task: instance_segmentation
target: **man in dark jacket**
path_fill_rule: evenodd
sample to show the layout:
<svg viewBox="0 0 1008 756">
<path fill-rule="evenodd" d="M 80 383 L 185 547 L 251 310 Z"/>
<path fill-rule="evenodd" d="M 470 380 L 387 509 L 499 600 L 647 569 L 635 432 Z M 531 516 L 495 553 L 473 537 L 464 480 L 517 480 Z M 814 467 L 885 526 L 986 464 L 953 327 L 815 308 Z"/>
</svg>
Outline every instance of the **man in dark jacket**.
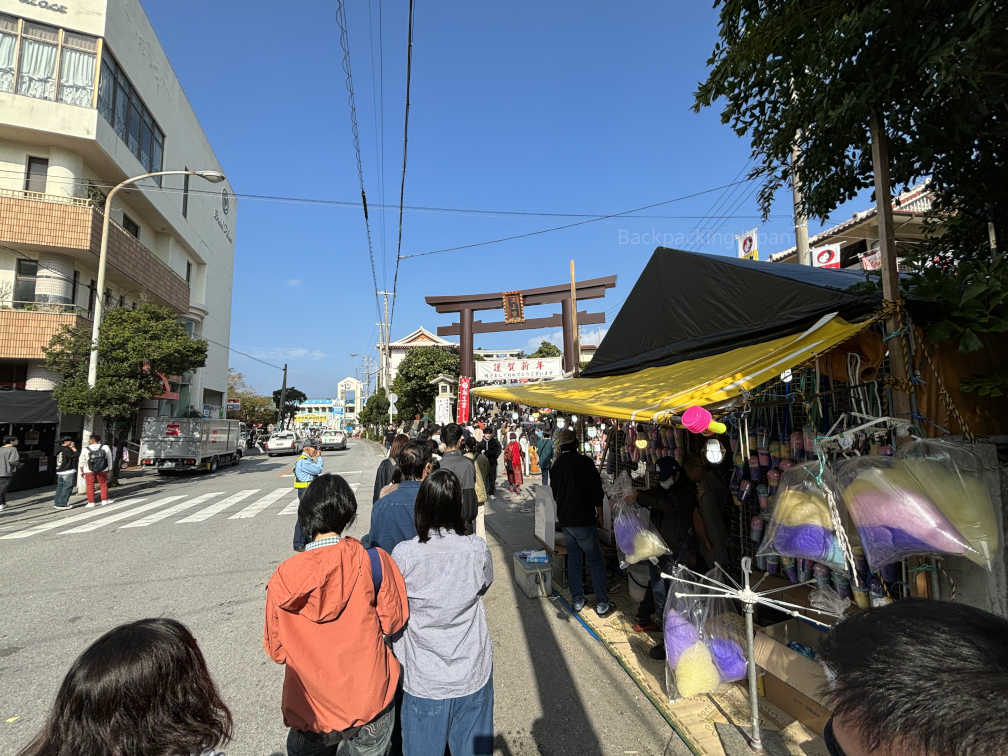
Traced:
<svg viewBox="0 0 1008 756">
<path fill-rule="evenodd" d="M 476 473 L 473 461 L 464 456 L 459 447 L 463 434 L 461 426 L 455 423 L 449 423 L 441 429 L 441 440 L 445 446 L 445 450 L 440 462 L 440 468 L 451 470 L 460 480 L 462 491 L 462 514 L 469 533 L 474 532 L 474 523 L 477 515 L 478 505 L 475 488 L 476 484 Z"/>
<path fill-rule="evenodd" d="M 497 436 L 497 428 L 492 426 L 484 434 L 484 445 L 483 452 L 489 464 L 489 469 L 487 479 L 487 491 L 489 497 L 495 495 L 495 486 L 497 475 L 497 471 L 498 459 L 502 452 L 502 448 Z"/>
<path fill-rule="evenodd" d="M 591 459 L 576 451 L 576 437 L 569 428 L 558 433 L 554 443 L 556 456 L 550 470 L 550 485 L 556 504 L 558 525 L 563 530 L 568 557 L 568 578 L 574 610 L 580 612 L 586 604 L 582 575 L 584 562 L 587 558 L 597 602 L 595 609 L 600 618 L 613 611 L 607 595 L 605 563 L 601 551 L 596 525 L 600 518 L 604 493 L 599 473 Z"/>
<path fill-rule="evenodd" d="M 61 446 L 57 455 L 56 466 L 57 483 L 56 487 L 54 507 L 58 509 L 69 509 L 73 507 L 69 502 L 69 498 L 76 483 L 76 477 L 79 455 L 72 437 L 66 435 L 61 442 Z"/>
</svg>

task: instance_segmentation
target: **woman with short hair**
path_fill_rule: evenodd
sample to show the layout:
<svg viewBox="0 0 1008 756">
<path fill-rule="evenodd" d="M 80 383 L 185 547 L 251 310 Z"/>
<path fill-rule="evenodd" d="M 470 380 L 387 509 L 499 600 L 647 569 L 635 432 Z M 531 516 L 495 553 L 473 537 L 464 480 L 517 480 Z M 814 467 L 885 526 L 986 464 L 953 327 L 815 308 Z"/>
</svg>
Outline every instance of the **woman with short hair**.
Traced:
<svg viewBox="0 0 1008 756">
<path fill-rule="evenodd" d="M 392 555 L 404 577 L 411 615 L 404 633 L 393 645 L 404 669 L 402 719 L 404 755 L 409 756 L 442 756 L 447 744 L 453 756 L 473 756 L 493 753 L 493 707 L 492 650 L 482 597 L 493 581 L 492 559 L 486 542 L 477 535 L 464 535 L 467 527 L 463 519 L 461 482 L 452 471 L 445 469 L 433 471 L 419 488 L 414 512 L 417 536 L 396 546 Z"/>
<path fill-rule="evenodd" d="M 116 627 L 99 638 L 77 658 L 64 679 L 43 731 L 20 752 L 20 756 L 76 756 L 80 754 L 117 754 L 121 756 L 211 756 L 217 747 L 226 744 L 232 736 L 232 716 L 220 697 L 194 637 L 184 625 L 170 618 L 142 619 Z"/>
</svg>

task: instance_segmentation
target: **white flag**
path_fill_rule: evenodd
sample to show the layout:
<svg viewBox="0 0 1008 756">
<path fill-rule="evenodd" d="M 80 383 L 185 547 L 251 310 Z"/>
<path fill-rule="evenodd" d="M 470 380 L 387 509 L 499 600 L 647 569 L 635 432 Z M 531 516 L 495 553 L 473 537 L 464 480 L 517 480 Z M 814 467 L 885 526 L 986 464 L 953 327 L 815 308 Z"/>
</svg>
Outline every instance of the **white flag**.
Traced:
<svg viewBox="0 0 1008 756">
<path fill-rule="evenodd" d="M 739 258 L 745 258 L 755 260 L 759 260 L 758 249 L 758 228 L 754 228 L 741 235 L 736 235 L 737 253 Z"/>
</svg>

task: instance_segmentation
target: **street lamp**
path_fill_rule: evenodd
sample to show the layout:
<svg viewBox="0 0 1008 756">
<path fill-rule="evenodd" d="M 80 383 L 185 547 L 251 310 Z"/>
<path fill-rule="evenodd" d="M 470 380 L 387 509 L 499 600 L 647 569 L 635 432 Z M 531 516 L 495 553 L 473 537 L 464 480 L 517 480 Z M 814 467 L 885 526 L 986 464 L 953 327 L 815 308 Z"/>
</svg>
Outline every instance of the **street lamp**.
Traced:
<svg viewBox="0 0 1008 756">
<path fill-rule="evenodd" d="M 129 178 L 116 185 L 108 194 L 105 201 L 96 290 L 88 371 L 88 388 L 94 389 L 97 379 L 98 353 L 98 341 L 101 322 L 103 315 L 103 297 L 106 275 L 108 239 L 109 234 L 112 199 L 119 190 L 141 180 L 158 176 L 171 175 L 189 175 L 198 176 L 212 183 L 220 183 L 227 178 L 222 172 L 214 170 L 190 170 L 186 169 L 151 172 Z M 93 430 L 94 416 L 90 415 L 86 419 L 82 440 L 82 444 L 86 444 Z"/>
</svg>

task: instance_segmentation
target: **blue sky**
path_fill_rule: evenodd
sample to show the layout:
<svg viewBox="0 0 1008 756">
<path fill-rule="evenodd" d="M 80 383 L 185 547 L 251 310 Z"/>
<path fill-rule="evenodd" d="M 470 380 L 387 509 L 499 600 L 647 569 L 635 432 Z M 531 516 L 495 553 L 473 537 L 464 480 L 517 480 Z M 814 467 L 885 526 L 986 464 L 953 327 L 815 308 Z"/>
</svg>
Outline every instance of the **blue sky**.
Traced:
<svg viewBox="0 0 1008 756">
<path fill-rule="evenodd" d="M 728 184 L 746 168 L 750 149 L 710 110 L 692 113 L 692 96 L 716 37 L 716 12 L 705 3 L 518 3 L 503 7 L 454 0 L 416 5 L 406 204 L 427 207 L 605 215 Z M 360 196 L 334 3 L 201 2 L 145 3 L 155 29 L 239 197 L 231 336 L 232 347 L 276 363 L 289 362 L 289 382 L 314 397 L 333 395 L 338 381 L 360 367 L 354 352 L 377 356 L 378 319 L 361 207 L 254 200 L 240 194 L 264 194 L 355 202 Z M 617 274 L 618 287 L 589 310 L 605 309 L 611 321 L 656 245 L 734 255 L 733 235 L 759 225 L 761 258 L 794 244 L 789 190 L 782 191 L 770 219 L 759 220 L 752 185 L 674 202 L 639 214 L 498 244 L 404 260 L 400 263 L 393 340 L 423 325 L 432 330 L 450 321 L 424 304 L 424 296 L 530 288 L 567 281 L 569 260 L 575 259 L 578 279 Z M 347 2 L 352 69 L 379 287 L 391 289 L 396 246 L 405 82 L 406 0 Z M 406 210 L 403 227 L 403 255 L 452 247 L 569 223 L 581 218 Z M 263 392 L 279 387 L 280 372 L 232 352 L 231 365 Z M 543 331 L 477 335 L 479 347 L 523 347 L 560 334 Z M 550 315 L 558 307 L 529 308 L 528 318 Z M 840 219 L 866 204 L 864 199 L 833 214 Z M 584 330 L 582 341 L 598 340 L 601 330 Z M 712 211 L 732 218 L 702 219 Z"/>
</svg>

